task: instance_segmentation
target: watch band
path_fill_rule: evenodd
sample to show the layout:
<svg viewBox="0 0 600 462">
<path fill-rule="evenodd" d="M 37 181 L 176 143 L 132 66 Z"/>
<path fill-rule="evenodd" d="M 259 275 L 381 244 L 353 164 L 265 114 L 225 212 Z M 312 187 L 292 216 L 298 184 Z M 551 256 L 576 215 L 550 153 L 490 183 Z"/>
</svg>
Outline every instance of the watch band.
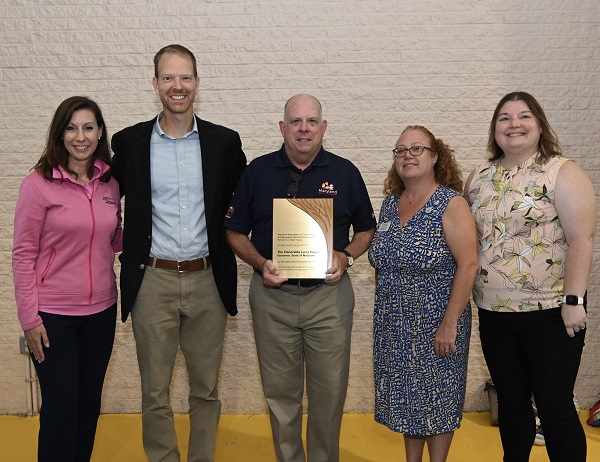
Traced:
<svg viewBox="0 0 600 462">
<path fill-rule="evenodd" d="M 577 305 L 583 305 L 584 301 L 584 297 L 580 297 L 575 295 L 563 295 L 562 300 L 563 304 L 576 306 Z"/>
<path fill-rule="evenodd" d="M 354 262 L 353 256 L 347 251 L 348 250 L 343 249 L 340 251 L 345 254 L 348 260 L 348 267 L 352 266 Z"/>
</svg>

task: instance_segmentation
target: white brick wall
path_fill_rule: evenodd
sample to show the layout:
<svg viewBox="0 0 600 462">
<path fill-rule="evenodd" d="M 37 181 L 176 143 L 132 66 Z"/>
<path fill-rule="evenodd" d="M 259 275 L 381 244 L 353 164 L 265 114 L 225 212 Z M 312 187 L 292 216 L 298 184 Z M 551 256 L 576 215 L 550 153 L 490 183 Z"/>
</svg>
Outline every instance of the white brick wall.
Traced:
<svg viewBox="0 0 600 462">
<path fill-rule="evenodd" d="M 23 357 L 18 354 L 17 339 L 21 332 L 15 312 L 10 265 L 13 211 L 20 181 L 39 157 L 51 115 L 60 101 L 74 94 L 89 95 L 102 106 L 110 134 L 132 123 L 153 117 L 161 107 L 151 87 L 152 56 L 163 45 L 176 42 L 191 48 L 198 58 L 201 87 L 198 115 L 239 130 L 249 159 L 278 148 L 282 140 L 277 127 L 285 100 L 299 91 L 311 92 L 322 101 L 329 124 L 325 147 L 354 161 L 363 174 L 377 213 L 382 199 L 382 183 L 391 164 L 390 150 L 405 124 L 424 124 L 454 147 L 465 176 L 485 155 L 488 123 L 497 101 L 507 92 L 519 89 L 532 92 L 542 102 L 567 154 L 583 166 L 600 192 L 600 161 L 595 151 L 600 144 L 600 7 L 597 0 L 502 0 L 309 1 L 305 2 L 224 0 L 175 2 L 140 0 L 0 0 L 0 326 L 0 413 L 27 412 Z M 258 413 L 265 412 L 247 302 L 248 266 L 240 265 L 239 316 L 229 319 L 220 387 L 224 413 Z M 350 382 L 346 412 L 373 412 L 371 340 L 373 273 L 364 256 L 351 271 L 357 295 Z M 105 388 L 103 412 L 140 412 L 139 379 L 130 324 L 120 323 Z M 589 331 L 576 391 L 583 405 L 590 406 L 600 397 L 600 314 L 600 274 L 596 265 L 590 283 Z M 466 409 L 479 410 L 488 407 L 483 388 L 487 376 L 474 320 Z M 176 412 L 187 410 L 185 366 L 179 358 L 171 391 Z"/>
</svg>

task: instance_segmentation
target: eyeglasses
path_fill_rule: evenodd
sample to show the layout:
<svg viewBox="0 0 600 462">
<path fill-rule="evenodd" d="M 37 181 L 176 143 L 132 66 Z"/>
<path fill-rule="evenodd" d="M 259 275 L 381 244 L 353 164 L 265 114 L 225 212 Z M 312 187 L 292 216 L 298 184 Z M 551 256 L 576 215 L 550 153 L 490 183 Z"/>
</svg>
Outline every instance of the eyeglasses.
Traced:
<svg viewBox="0 0 600 462">
<path fill-rule="evenodd" d="M 301 178 L 301 173 L 293 169 L 290 173 L 290 179 L 293 181 L 289 185 L 286 190 L 286 195 L 291 198 L 295 198 L 299 188 L 299 181 Z"/>
<path fill-rule="evenodd" d="M 392 150 L 394 157 L 401 158 L 405 156 L 407 152 L 410 152 L 412 156 L 420 156 L 426 149 L 435 152 L 432 148 L 424 146 L 413 146 L 409 148 L 396 148 Z"/>
</svg>

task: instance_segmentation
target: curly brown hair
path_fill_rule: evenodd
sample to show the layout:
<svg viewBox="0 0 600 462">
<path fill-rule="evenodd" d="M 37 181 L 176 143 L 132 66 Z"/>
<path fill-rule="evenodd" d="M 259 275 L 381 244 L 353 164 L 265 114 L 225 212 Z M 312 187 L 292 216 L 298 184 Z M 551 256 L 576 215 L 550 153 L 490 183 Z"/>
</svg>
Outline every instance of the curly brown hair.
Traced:
<svg viewBox="0 0 600 462">
<path fill-rule="evenodd" d="M 439 184 L 462 193 L 463 188 L 462 173 L 455 159 L 453 150 L 444 142 L 440 139 L 436 138 L 428 129 L 423 126 L 417 125 L 409 125 L 401 132 L 400 137 L 404 133 L 411 130 L 419 131 L 426 135 L 429 140 L 431 150 L 438 155 L 438 160 L 434 166 L 435 180 Z M 406 188 L 398 174 L 394 162 L 391 167 L 384 183 L 384 194 L 400 194 Z"/>
<path fill-rule="evenodd" d="M 538 145 L 539 154 L 536 159 L 543 165 L 551 158 L 557 156 L 562 156 L 562 151 L 556 134 L 551 127 L 541 106 L 535 98 L 531 94 L 520 91 L 505 94 L 496 107 L 491 120 L 489 130 L 489 135 L 487 147 L 490 155 L 489 161 L 497 160 L 503 157 L 504 153 L 495 140 L 495 131 L 497 118 L 500 111 L 506 102 L 511 101 L 523 101 L 537 120 L 542 131 Z"/>
</svg>

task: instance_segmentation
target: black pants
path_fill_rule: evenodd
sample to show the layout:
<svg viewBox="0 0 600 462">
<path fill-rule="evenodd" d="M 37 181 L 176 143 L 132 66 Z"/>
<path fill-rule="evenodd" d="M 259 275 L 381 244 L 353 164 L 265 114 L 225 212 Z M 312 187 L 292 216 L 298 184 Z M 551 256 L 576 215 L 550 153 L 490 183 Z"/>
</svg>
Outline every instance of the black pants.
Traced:
<svg viewBox="0 0 600 462">
<path fill-rule="evenodd" d="M 584 344 L 585 330 L 576 333 L 574 338 L 567 335 L 561 316 L 561 309 L 557 309 L 520 313 L 500 313 L 479 309 L 480 334 L 483 351 L 490 373 L 498 394 L 498 412 L 501 438 L 504 452 L 504 462 L 528 462 L 535 435 L 535 419 L 530 399 L 533 393 L 544 433 L 547 451 L 551 462 L 586 462 L 586 439 L 573 402 L 573 390 Z"/>
<path fill-rule="evenodd" d="M 50 342 L 50 348 L 44 348 L 45 360 L 40 364 L 33 358 L 41 386 L 42 402 L 40 413 L 40 428 L 38 442 L 38 462 L 89 462 L 93 448 L 97 423 L 100 412 L 102 388 L 114 341 L 116 321 L 116 304 L 101 312 L 87 316 L 69 316 L 40 313 Z"/>
</svg>

